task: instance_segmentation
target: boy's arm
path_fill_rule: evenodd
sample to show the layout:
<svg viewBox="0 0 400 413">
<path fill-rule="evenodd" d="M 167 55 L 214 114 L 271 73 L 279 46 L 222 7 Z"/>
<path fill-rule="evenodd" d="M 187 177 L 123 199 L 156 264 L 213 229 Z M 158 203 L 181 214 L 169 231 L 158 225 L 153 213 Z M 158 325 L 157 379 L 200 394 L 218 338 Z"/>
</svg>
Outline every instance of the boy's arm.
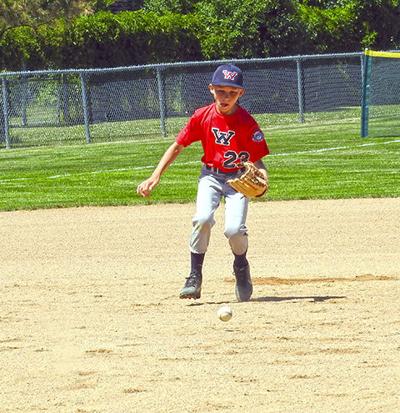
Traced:
<svg viewBox="0 0 400 413">
<path fill-rule="evenodd" d="M 184 148 L 184 146 L 174 142 L 165 152 L 158 164 L 156 168 L 150 177 L 138 185 L 137 189 L 137 193 L 145 197 L 149 196 L 151 192 L 158 184 L 161 178 L 162 174 L 166 171 L 169 166 L 177 157 L 181 153 Z"/>
</svg>

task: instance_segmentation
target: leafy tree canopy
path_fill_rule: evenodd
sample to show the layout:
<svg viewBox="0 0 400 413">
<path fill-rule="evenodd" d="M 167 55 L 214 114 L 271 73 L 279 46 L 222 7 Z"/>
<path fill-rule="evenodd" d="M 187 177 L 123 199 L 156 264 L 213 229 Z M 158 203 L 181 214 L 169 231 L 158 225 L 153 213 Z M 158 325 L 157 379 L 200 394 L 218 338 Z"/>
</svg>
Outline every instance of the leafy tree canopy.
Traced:
<svg viewBox="0 0 400 413">
<path fill-rule="evenodd" d="M 37 25 L 50 22 L 56 18 L 64 18 L 68 20 L 82 14 L 90 14 L 107 8 L 115 0 L 91 0 L 87 1 L 83 0 L 0 0 L 0 30 L 1 32 L 8 28 L 22 25 L 37 26 Z"/>
</svg>

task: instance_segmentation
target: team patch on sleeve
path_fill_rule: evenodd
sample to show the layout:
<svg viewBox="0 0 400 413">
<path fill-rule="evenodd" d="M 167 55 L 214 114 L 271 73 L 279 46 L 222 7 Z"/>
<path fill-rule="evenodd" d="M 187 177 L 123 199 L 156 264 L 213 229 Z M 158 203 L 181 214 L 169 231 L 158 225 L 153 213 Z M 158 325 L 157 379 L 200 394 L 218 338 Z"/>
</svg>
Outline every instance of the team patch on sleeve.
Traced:
<svg viewBox="0 0 400 413">
<path fill-rule="evenodd" d="M 264 134 L 259 130 L 258 130 L 253 134 L 252 139 L 255 142 L 260 142 L 264 140 Z"/>
</svg>

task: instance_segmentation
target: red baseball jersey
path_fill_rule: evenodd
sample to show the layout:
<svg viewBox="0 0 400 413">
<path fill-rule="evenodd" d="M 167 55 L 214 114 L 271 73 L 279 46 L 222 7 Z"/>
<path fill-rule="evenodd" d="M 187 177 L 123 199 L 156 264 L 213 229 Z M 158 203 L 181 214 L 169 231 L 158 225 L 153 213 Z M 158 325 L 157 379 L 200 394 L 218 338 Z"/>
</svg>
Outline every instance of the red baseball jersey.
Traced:
<svg viewBox="0 0 400 413">
<path fill-rule="evenodd" d="M 189 120 L 185 127 L 180 131 L 176 139 L 177 143 L 186 147 L 196 141 L 201 141 L 204 152 L 204 154 L 201 160 L 205 164 L 219 169 L 225 172 L 232 172 L 238 168 L 238 162 L 247 161 L 255 162 L 268 154 L 269 150 L 262 131 L 253 117 L 243 108 L 240 105 L 233 114 L 229 115 L 219 114 L 216 110 L 215 103 L 198 109 Z"/>
</svg>

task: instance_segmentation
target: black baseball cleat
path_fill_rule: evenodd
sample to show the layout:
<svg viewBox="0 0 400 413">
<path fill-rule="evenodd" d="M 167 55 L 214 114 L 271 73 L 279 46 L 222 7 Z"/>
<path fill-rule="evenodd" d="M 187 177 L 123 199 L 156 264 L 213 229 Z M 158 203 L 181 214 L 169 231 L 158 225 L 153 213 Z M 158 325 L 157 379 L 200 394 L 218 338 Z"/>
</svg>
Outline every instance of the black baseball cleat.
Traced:
<svg viewBox="0 0 400 413">
<path fill-rule="evenodd" d="M 242 267 L 233 266 L 233 269 L 236 280 L 235 291 L 236 297 L 239 302 L 248 301 L 251 297 L 253 290 L 250 273 L 250 268 L 248 264 L 246 266 Z"/>
<path fill-rule="evenodd" d="M 192 272 L 186 279 L 185 285 L 184 286 L 180 292 L 179 298 L 184 299 L 199 299 L 201 295 L 202 275 L 201 273 L 193 272 Z"/>
</svg>

